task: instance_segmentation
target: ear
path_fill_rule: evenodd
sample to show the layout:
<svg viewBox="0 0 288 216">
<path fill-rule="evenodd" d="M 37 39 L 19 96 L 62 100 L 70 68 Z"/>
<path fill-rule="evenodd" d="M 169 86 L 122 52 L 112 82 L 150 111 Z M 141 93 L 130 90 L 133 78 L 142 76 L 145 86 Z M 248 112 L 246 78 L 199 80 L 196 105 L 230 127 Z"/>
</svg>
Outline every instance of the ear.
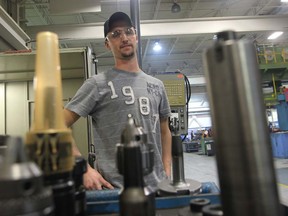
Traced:
<svg viewBox="0 0 288 216">
<path fill-rule="evenodd" d="M 105 47 L 110 50 L 111 50 L 111 48 L 108 40 L 105 40 L 104 44 L 105 42 Z"/>
</svg>

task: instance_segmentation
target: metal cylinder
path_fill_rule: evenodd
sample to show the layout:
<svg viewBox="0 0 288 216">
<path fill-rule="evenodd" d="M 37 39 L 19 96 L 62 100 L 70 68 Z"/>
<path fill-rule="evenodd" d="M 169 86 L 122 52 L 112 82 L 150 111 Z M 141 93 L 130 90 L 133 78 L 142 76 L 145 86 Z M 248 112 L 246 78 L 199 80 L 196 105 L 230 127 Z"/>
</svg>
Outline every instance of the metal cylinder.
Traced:
<svg viewBox="0 0 288 216">
<path fill-rule="evenodd" d="M 255 49 L 252 43 L 248 41 L 240 40 L 235 39 L 233 32 L 222 32 L 218 37 L 218 41 L 210 48 L 205 52 L 204 57 L 205 72 L 209 97 L 214 130 L 215 132 L 214 139 L 216 146 L 216 155 L 224 214 L 231 216 L 262 216 L 281 215 L 271 149 L 270 139 L 266 122 L 260 74 L 257 63 Z"/>
<path fill-rule="evenodd" d="M 19 137 L 12 137 L 14 136 L 8 138 L 5 142 L 7 144 L 7 148 L 5 152 L 2 160 L 0 160 L 0 216 L 22 215 L 49 216 L 54 215 L 54 206 L 51 188 L 44 185 L 42 172 L 36 164 L 28 159 L 25 154 L 23 140 Z"/>
<path fill-rule="evenodd" d="M 176 185 L 174 186 L 185 184 L 186 186 L 184 170 L 183 153 L 182 141 L 180 136 L 172 136 L 172 167 L 173 173 L 172 171 L 173 179 L 173 185 Z"/>
<path fill-rule="evenodd" d="M 62 174 L 57 174 L 46 176 L 44 176 L 44 184 L 51 187 L 53 193 L 53 197 L 55 208 L 55 216 L 74 216 L 75 214 L 75 187 L 74 182 L 72 178 L 71 173 L 60 173 Z"/>
<path fill-rule="evenodd" d="M 210 204 L 210 200 L 206 198 L 195 198 L 190 200 L 189 207 L 185 207 L 179 210 L 178 212 L 178 216 L 203 216 L 202 211 L 203 207 L 204 207 Z"/>
<path fill-rule="evenodd" d="M 203 208 L 203 216 L 222 216 L 224 215 L 222 210 L 222 206 L 218 204 L 211 204 L 213 205 L 208 205 L 204 207 Z"/>
<path fill-rule="evenodd" d="M 140 1 L 138 0 L 130 0 L 130 6 L 131 18 L 133 22 L 135 29 L 136 27 L 138 39 L 137 55 L 139 67 L 142 68 L 142 50 L 141 43 L 142 45 L 141 38 L 140 20 Z"/>
<path fill-rule="evenodd" d="M 209 205 L 211 201 L 209 199 L 205 198 L 194 198 L 196 199 L 192 199 L 190 202 L 190 208 L 191 212 L 202 212 L 202 208 L 205 206 Z"/>
<path fill-rule="evenodd" d="M 156 212 L 149 210 L 149 201 L 147 197 L 144 192 L 143 168 L 141 152 L 141 142 L 140 136 L 141 134 L 137 128 L 131 115 L 129 113 L 128 120 L 126 126 L 123 131 L 121 137 L 121 144 L 117 144 L 117 161 L 119 172 L 123 175 L 124 179 L 124 187 L 119 196 L 120 214 L 122 216 L 132 216 L 136 215 L 143 216 L 150 216 L 149 212 Z"/>
<path fill-rule="evenodd" d="M 184 171 L 183 152 L 182 141 L 180 135 L 173 135 L 172 138 L 172 167 L 173 177 L 172 182 L 168 179 L 164 179 L 164 180 L 158 183 L 158 195 L 162 196 L 173 195 L 186 195 L 198 193 L 200 192 L 202 185 L 201 183 L 192 179 L 185 179 Z"/>
<path fill-rule="evenodd" d="M 75 165 L 73 171 L 73 178 L 75 185 L 75 216 L 86 216 L 87 214 L 86 196 L 86 192 L 85 188 L 83 184 L 83 176 L 87 171 L 87 164 L 86 160 L 82 157 L 80 156 L 76 156 L 75 159 Z"/>
</svg>

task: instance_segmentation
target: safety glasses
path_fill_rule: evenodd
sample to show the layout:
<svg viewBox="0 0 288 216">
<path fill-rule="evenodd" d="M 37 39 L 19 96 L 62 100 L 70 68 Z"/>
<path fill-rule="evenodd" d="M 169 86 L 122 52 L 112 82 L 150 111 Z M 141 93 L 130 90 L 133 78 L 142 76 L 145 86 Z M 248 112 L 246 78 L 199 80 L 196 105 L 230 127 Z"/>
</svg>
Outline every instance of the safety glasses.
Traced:
<svg viewBox="0 0 288 216">
<path fill-rule="evenodd" d="M 136 34 L 136 29 L 133 28 L 135 27 L 126 27 L 128 28 L 118 29 L 112 32 L 109 32 L 107 36 L 106 35 L 106 40 L 113 39 L 119 39 L 123 33 L 124 34 L 128 37 L 131 36 L 132 36 Z"/>
</svg>

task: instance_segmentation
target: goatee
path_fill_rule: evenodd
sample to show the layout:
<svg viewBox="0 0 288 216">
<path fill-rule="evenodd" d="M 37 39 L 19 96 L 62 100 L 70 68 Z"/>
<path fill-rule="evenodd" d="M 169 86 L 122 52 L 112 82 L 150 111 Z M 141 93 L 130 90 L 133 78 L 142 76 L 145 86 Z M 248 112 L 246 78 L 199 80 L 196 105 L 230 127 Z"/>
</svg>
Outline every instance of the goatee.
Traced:
<svg viewBox="0 0 288 216">
<path fill-rule="evenodd" d="M 132 53 L 122 53 L 122 57 L 125 58 L 131 58 L 135 56 L 135 52 L 130 52 Z"/>
</svg>

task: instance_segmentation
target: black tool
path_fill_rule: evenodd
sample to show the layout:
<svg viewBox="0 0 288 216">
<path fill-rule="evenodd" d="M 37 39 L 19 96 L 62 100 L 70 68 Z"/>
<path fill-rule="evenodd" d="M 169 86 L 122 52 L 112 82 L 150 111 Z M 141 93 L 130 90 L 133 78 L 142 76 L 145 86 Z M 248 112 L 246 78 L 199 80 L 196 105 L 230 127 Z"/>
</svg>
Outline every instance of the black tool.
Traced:
<svg viewBox="0 0 288 216">
<path fill-rule="evenodd" d="M 38 166 L 35 163 L 28 160 L 25 151 L 23 142 L 21 138 L 12 136 L 6 139 L 5 143 L 7 146 L 3 159 L 0 163 L 0 202 L 1 216 L 21 215 L 50 216 L 54 215 L 54 208 L 52 192 L 51 188 L 44 186 L 42 173 Z"/>
</svg>

